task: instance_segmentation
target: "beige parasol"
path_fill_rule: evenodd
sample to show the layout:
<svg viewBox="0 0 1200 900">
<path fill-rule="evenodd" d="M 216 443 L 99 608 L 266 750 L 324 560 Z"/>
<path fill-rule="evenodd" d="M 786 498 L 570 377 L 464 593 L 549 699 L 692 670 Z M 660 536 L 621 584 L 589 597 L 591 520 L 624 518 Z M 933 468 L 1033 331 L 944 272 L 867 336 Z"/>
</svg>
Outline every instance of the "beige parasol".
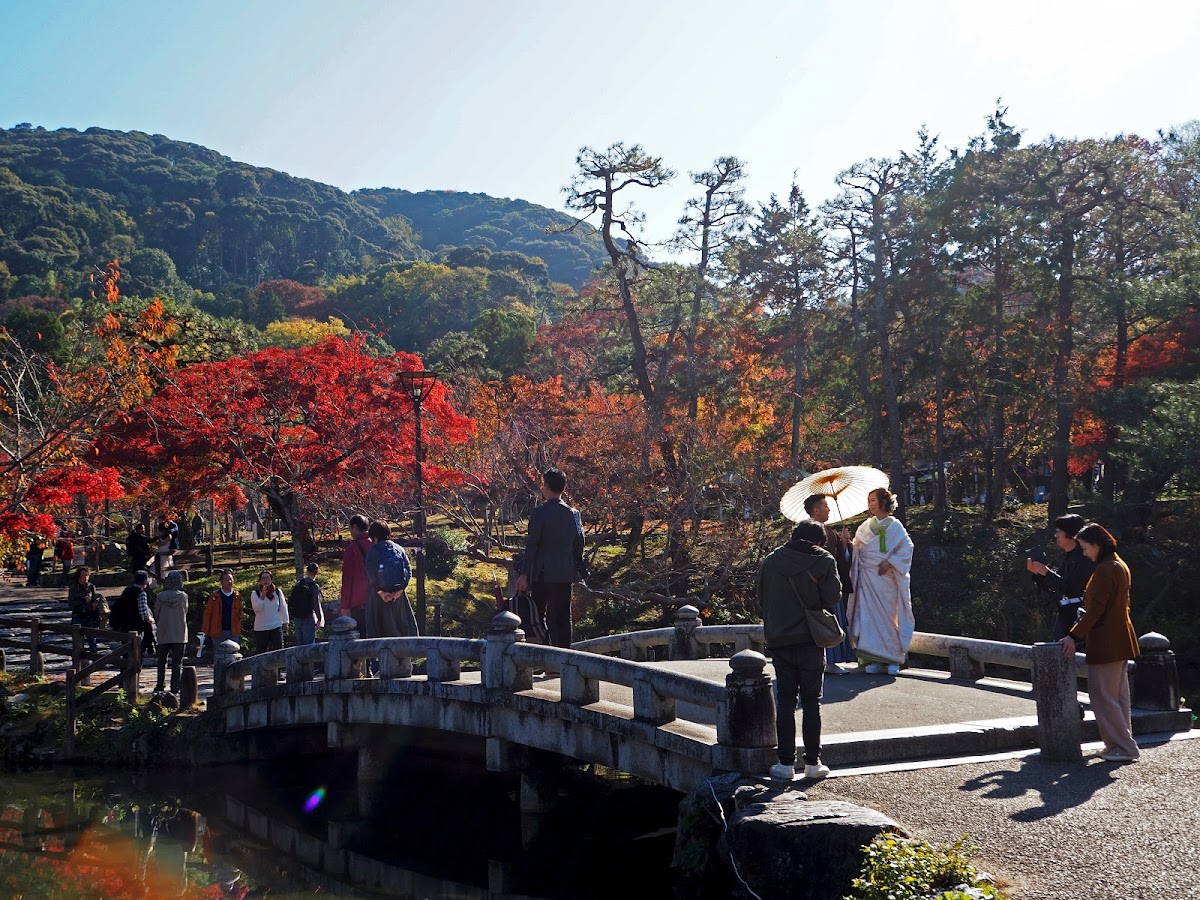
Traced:
<svg viewBox="0 0 1200 900">
<path fill-rule="evenodd" d="M 866 466 L 845 466 L 824 470 L 810 475 L 791 487 L 780 500 L 780 511 L 789 520 L 797 522 L 808 517 L 803 506 L 805 499 L 815 494 L 826 495 L 833 500 L 835 514 L 830 517 L 830 524 L 843 521 L 868 509 L 868 496 L 872 490 L 889 487 L 890 480 L 887 474 L 875 468 Z"/>
</svg>

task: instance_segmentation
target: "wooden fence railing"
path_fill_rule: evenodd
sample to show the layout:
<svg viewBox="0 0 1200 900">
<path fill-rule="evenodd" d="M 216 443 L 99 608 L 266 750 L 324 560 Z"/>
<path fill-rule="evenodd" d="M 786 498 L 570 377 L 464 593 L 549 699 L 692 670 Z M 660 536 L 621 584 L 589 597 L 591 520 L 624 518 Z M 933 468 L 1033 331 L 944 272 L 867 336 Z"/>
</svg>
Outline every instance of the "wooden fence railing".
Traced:
<svg viewBox="0 0 1200 900">
<path fill-rule="evenodd" d="M 0 628 L 29 631 L 27 640 L 12 636 L 0 636 L 0 648 L 27 650 L 29 654 L 28 672 L 40 676 L 45 675 L 45 655 L 70 657 L 71 665 L 66 674 L 66 733 L 64 749 L 68 756 L 73 755 L 76 720 L 79 707 L 95 700 L 102 694 L 113 688 L 123 688 L 131 699 L 137 699 L 142 664 L 140 635 L 134 631 L 129 633 L 42 621 L 38 618 L 0 617 Z M 115 669 L 117 673 L 100 684 L 91 686 L 92 676 L 101 671 Z M 46 640 L 45 635 L 65 635 L 71 638 L 70 646 Z M 92 651 L 88 646 L 88 637 L 104 643 L 109 649 Z M 7 657 L 0 650 L 0 670 L 7 671 Z M 90 689 L 76 697 L 76 686 L 84 686 Z"/>
</svg>

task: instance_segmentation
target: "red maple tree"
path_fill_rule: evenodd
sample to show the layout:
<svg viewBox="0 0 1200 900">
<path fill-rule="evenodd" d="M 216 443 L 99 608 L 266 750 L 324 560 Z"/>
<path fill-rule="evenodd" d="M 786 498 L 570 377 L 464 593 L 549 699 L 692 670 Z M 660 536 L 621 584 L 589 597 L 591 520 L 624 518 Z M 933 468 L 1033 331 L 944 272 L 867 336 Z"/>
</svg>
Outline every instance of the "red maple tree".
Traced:
<svg viewBox="0 0 1200 900">
<path fill-rule="evenodd" d="M 420 359 L 406 352 L 380 358 L 369 354 L 360 336 L 346 340 L 331 337 L 312 347 L 290 350 L 269 348 L 244 357 L 197 365 L 179 371 L 166 387 L 108 428 L 95 445 L 99 460 L 113 463 L 138 482 L 139 489 L 170 508 L 201 497 L 218 497 L 237 485 L 250 497 L 263 496 L 293 536 L 298 570 L 312 548 L 311 528 L 316 516 L 375 497 L 374 511 L 395 513 L 412 489 L 415 460 L 413 399 L 406 389 L 402 373 L 423 370 Z M 423 402 L 424 480 L 432 486 L 458 479 L 458 473 L 436 463 L 445 447 L 466 440 L 475 424 L 452 407 L 439 383 Z"/>
</svg>

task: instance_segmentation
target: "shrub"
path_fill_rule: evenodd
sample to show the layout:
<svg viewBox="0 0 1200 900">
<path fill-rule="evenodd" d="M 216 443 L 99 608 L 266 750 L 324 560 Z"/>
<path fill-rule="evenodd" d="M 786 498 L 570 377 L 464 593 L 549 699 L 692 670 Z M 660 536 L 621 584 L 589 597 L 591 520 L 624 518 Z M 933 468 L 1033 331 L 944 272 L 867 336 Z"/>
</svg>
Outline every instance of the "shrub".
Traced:
<svg viewBox="0 0 1200 900">
<path fill-rule="evenodd" d="M 437 580 L 447 579 L 453 576 L 457 568 L 459 554 L 467 549 L 466 537 L 460 531 L 444 528 L 430 530 L 425 542 L 425 570 L 428 577 Z"/>
<path fill-rule="evenodd" d="M 865 850 L 865 860 L 859 877 L 853 880 L 854 891 L 849 895 L 849 900 L 1003 900 L 1004 896 L 992 883 L 989 876 L 979 872 L 967 862 L 975 849 L 965 844 L 965 837 L 951 844 L 935 846 L 921 839 L 907 839 L 888 834 L 877 837 Z"/>
</svg>

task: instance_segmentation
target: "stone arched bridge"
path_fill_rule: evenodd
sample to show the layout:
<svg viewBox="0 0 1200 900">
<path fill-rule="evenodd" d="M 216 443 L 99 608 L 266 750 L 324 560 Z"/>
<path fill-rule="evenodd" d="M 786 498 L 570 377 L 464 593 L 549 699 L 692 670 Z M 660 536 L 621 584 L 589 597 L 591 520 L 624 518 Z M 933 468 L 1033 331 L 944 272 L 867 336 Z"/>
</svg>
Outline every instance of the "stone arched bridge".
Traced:
<svg viewBox="0 0 1200 900">
<path fill-rule="evenodd" d="M 354 619 L 339 618 L 327 643 L 285 649 L 242 659 L 233 641 L 218 647 L 210 709 L 222 717 L 227 734 L 262 735 L 271 752 L 284 752 L 281 730 L 325 728 L 325 746 L 359 750 L 359 780 L 378 781 L 390 755 L 388 728 L 420 729 L 485 739 L 488 767 L 500 771 L 522 768 L 527 747 L 604 765 L 685 792 L 715 773 L 763 774 L 776 759 L 775 709 L 762 648 L 762 625 L 700 626 L 696 609 L 683 606 L 674 627 L 610 636 L 579 643 L 569 650 L 526 643 L 517 616 L 504 612 L 494 617 L 485 640 L 428 637 L 356 639 Z M 1080 726 L 1074 679 L 1087 673 L 1082 654 L 1073 662 L 1063 660 L 1057 644 L 1027 646 L 918 632 L 911 647 L 913 653 L 949 657 L 952 678 L 978 679 L 987 663 L 1032 669 L 1039 709 L 1034 742 L 1065 759 L 1079 756 Z M 1150 700 L 1149 707 L 1181 714 L 1173 661 L 1164 638 L 1153 634 L 1144 639 L 1136 693 Z M 661 667 L 654 659 L 688 660 L 728 656 L 725 684 Z M 541 671 L 558 673 L 557 683 L 536 679 Z M 413 675 L 413 659 L 425 659 L 424 672 Z"/>
<path fill-rule="evenodd" d="M 218 649 L 210 708 L 222 715 L 227 734 L 325 724 L 330 746 L 360 748 L 360 776 L 376 765 L 359 737 L 364 727 L 391 726 L 437 730 L 487 739 L 488 767 L 498 770 L 513 768 L 522 748 L 535 748 L 605 765 L 684 792 L 716 772 L 762 773 L 775 761 L 774 704 L 762 654 L 749 650 L 733 655 L 725 685 L 656 667 L 639 661 L 525 643 L 517 616 L 505 612 L 495 616 L 485 640 L 426 637 L 354 639 L 353 619 L 338 620 L 328 643 L 283 649 L 241 660 L 232 641 Z M 601 699 L 602 683 L 632 688 L 633 708 Z M 545 670 L 559 672 L 558 691 L 536 686 L 533 673 Z M 425 658 L 424 675 L 413 676 L 412 659 Z"/>
</svg>

